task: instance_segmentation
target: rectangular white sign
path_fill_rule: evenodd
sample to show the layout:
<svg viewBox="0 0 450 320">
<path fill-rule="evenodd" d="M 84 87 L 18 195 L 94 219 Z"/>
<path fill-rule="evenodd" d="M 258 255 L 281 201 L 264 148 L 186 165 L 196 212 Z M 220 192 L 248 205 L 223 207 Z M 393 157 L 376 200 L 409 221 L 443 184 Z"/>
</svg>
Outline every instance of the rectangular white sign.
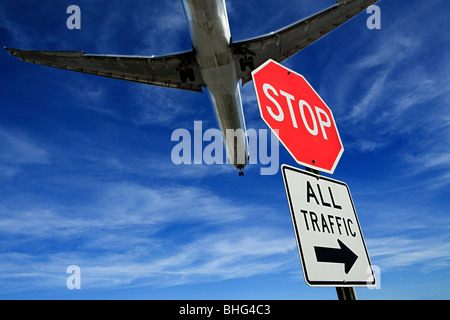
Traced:
<svg viewBox="0 0 450 320">
<path fill-rule="evenodd" d="M 375 279 L 368 253 L 349 189 L 345 183 L 289 166 L 283 164 L 281 168 L 295 232 L 305 281 L 310 286 L 327 286 L 342 287 L 375 286 Z"/>
</svg>

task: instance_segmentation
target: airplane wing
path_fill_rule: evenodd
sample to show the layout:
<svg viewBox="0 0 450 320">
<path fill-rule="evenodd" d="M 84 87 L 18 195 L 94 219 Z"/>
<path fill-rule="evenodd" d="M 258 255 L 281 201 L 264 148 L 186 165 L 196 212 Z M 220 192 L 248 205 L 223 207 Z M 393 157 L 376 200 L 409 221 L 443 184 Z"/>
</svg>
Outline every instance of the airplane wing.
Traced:
<svg viewBox="0 0 450 320">
<path fill-rule="evenodd" d="M 140 56 L 128 56 L 98 55 L 86 54 L 81 51 L 40 51 L 12 49 L 4 47 L 6 50 L 16 57 L 23 61 L 74 71 L 112 78 L 152 85 L 188 90 L 198 92 L 202 92 L 202 87 L 206 85 L 203 79 L 193 51 L 165 56 L 152 57 Z"/>
<path fill-rule="evenodd" d="M 242 80 L 243 85 L 252 79 L 251 72 L 270 58 L 276 61 L 281 62 L 305 48 L 361 12 L 380 0 L 338 0 L 336 5 L 329 8 L 310 17 L 267 35 L 247 40 L 234 43 L 232 45 L 236 63 L 236 69 L 238 77 Z"/>
</svg>

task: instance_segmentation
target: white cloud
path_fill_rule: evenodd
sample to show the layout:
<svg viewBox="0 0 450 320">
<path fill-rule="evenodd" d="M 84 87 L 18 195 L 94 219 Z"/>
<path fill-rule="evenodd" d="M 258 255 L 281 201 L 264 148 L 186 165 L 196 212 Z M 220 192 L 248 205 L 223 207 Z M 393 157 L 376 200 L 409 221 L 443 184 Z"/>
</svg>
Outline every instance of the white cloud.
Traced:
<svg viewBox="0 0 450 320">
<path fill-rule="evenodd" d="M 350 143 L 346 143 L 345 146 L 346 149 L 356 149 L 361 152 L 365 153 L 368 152 L 372 152 L 380 149 L 387 145 L 389 143 L 386 141 L 378 141 L 366 139 L 361 138 L 357 140 Z"/>
<path fill-rule="evenodd" d="M 134 120 L 137 126 L 150 124 L 170 127 L 174 129 L 185 126 L 189 123 L 192 124 L 196 120 L 201 119 L 201 112 L 199 107 L 208 104 L 208 99 L 203 95 L 196 93 L 185 92 L 174 89 L 143 86 L 137 86 L 133 96 L 131 98 L 135 105 L 138 111 Z M 183 119 L 187 119 L 183 124 L 179 121 Z M 212 112 L 211 107 L 206 110 Z"/>
<path fill-rule="evenodd" d="M 5 128 L 0 127 L 0 161 L 8 165 L 35 164 L 50 164 L 50 156 L 46 150 L 40 146 L 24 133 L 11 131 Z M 12 168 L 9 166 L 8 172 L 13 173 L 16 169 Z"/>
<path fill-rule="evenodd" d="M 412 238 L 400 236 L 377 238 L 373 238 L 365 239 L 369 248 L 372 262 L 380 266 L 382 272 L 391 271 L 395 269 L 404 268 L 409 266 L 418 265 L 423 272 L 429 272 L 439 267 L 444 269 L 450 267 L 450 244 L 447 237 L 443 236 L 431 236 L 424 238 Z"/>
<path fill-rule="evenodd" d="M 354 147 L 363 152 L 376 152 L 395 143 L 400 139 L 415 140 L 415 145 L 404 144 L 404 148 L 413 147 L 418 148 L 423 155 L 438 152 L 434 148 L 444 142 L 448 144 L 446 137 L 448 130 L 448 110 L 442 107 L 450 101 L 449 87 L 450 81 L 449 75 L 450 65 L 443 55 L 430 55 L 430 41 L 434 41 L 434 45 L 445 47 L 447 43 L 444 37 L 430 38 L 429 34 L 438 34 L 439 24 L 427 25 L 427 28 L 413 28 L 417 23 L 417 9 L 424 13 L 433 10 L 436 5 L 425 4 L 419 9 L 417 4 L 402 13 L 397 20 L 384 23 L 381 31 L 377 33 L 372 32 L 373 37 L 356 39 L 355 47 L 361 47 L 360 54 L 355 58 L 348 58 L 349 64 L 345 73 L 341 73 L 334 88 L 326 88 L 326 91 L 335 92 L 334 105 L 338 108 L 335 113 L 339 125 L 348 135 L 347 140 L 350 147 Z M 341 67 L 330 62 L 331 70 L 326 71 L 333 74 L 333 68 L 339 69 Z"/>
<path fill-rule="evenodd" d="M 386 80 L 389 75 L 389 71 L 385 71 L 383 75 L 382 75 L 372 83 L 369 85 L 369 89 L 364 95 L 359 102 L 356 102 L 352 110 L 349 114 L 348 118 L 344 118 L 344 121 L 348 120 L 354 123 L 357 122 L 361 122 L 368 119 L 369 115 L 373 115 L 374 110 L 379 104 L 379 98 L 385 90 L 385 86 Z"/>
<path fill-rule="evenodd" d="M 132 183 L 98 184 L 94 187 L 90 184 L 92 198 L 89 203 L 67 206 L 35 204 L 30 200 L 21 210 L 2 208 L 0 232 L 8 237 L 9 241 L 3 244 L 0 259 L 2 281 L 14 278 L 14 282 L 25 283 L 31 287 L 53 287 L 59 282 L 59 286 L 64 286 L 65 268 L 73 264 L 80 266 L 85 286 L 91 288 L 140 285 L 167 286 L 244 277 L 274 272 L 290 267 L 295 253 L 296 244 L 291 234 L 287 235 L 269 221 L 255 222 L 255 214 L 269 216 L 270 210 L 263 207 L 257 208 L 223 198 L 206 189 L 185 186 L 147 187 Z M 47 208 L 35 210 L 34 206 Z M 78 180 L 77 186 L 85 184 Z M 20 248 L 21 253 L 15 252 Z"/>
</svg>

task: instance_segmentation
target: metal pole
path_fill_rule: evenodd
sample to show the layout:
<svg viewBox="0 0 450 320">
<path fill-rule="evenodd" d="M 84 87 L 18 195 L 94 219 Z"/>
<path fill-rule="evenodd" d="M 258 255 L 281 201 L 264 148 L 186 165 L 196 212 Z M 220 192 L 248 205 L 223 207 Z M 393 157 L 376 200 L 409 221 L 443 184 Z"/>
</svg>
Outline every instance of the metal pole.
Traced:
<svg viewBox="0 0 450 320">
<path fill-rule="evenodd" d="M 355 288 L 351 287 L 336 287 L 336 291 L 339 299 L 341 301 L 358 300 L 357 299 Z M 308 167 L 305 167 L 307 171 L 317 175 L 321 175 L 319 171 Z"/>
<path fill-rule="evenodd" d="M 338 297 L 339 300 L 342 301 L 357 300 L 357 298 L 355 288 L 351 287 L 336 287 L 336 290 Z"/>
</svg>

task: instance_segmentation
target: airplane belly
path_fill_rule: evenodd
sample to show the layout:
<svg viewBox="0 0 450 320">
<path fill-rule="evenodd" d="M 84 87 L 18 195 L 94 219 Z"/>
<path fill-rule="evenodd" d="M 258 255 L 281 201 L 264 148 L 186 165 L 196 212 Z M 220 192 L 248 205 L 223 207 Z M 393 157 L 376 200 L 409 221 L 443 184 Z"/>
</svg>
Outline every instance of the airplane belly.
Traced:
<svg viewBox="0 0 450 320">
<path fill-rule="evenodd" d="M 242 170 L 248 163 L 248 150 L 245 125 L 238 79 L 236 72 L 233 54 L 230 46 L 231 38 L 226 9 L 224 0 L 183 0 L 183 4 L 189 24 L 197 61 L 209 94 L 218 122 L 223 133 L 228 159 L 238 170 Z"/>
<path fill-rule="evenodd" d="M 218 123 L 222 131 L 227 152 L 228 162 L 239 170 L 244 169 L 248 162 L 248 147 L 245 124 L 240 91 L 238 81 L 230 81 L 235 75 L 235 70 L 234 65 L 227 65 L 225 66 L 203 70 L 202 71 L 205 81 L 208 85 L 208 90 L 212 105 L 214 108 Z"/>
</svg>

